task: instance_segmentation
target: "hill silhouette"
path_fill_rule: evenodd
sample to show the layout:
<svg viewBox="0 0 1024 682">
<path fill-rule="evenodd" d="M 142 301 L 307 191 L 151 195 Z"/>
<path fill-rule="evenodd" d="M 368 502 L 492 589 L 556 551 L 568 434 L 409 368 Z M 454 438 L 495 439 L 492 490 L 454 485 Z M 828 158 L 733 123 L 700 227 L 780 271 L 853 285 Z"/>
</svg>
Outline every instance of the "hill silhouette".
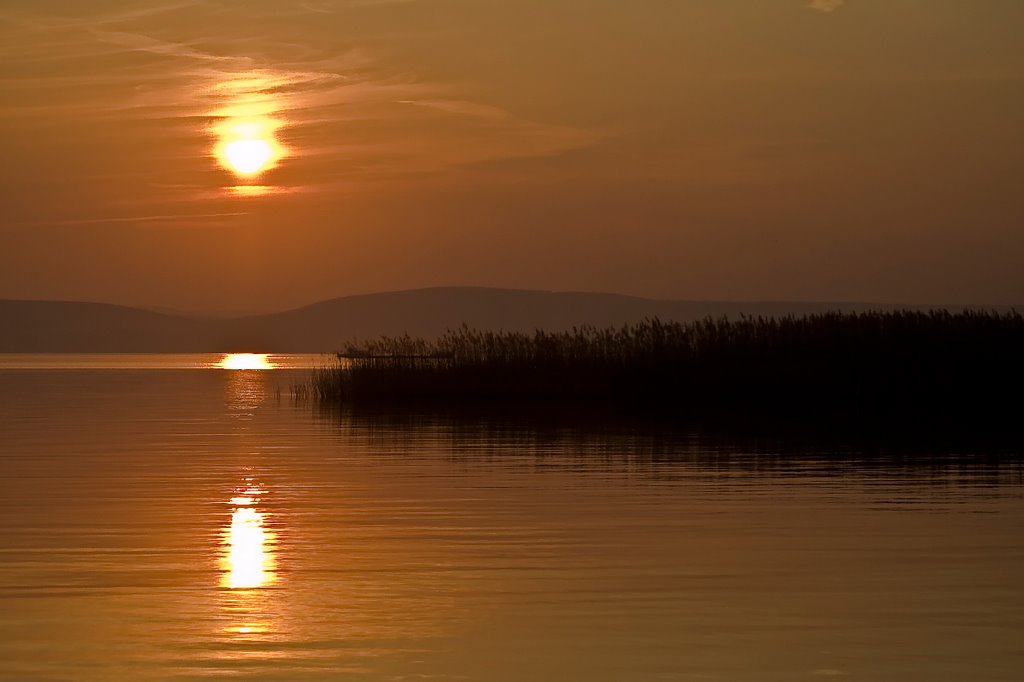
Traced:
<svg viewBox="0 0 1024 682">
<path fill-rule="evenodd" d="M 368 339 L 406 334 L 430 339 L 465 324 L 476 329 L 502 331 L 565 330 L 584 325 L 603 327 L 622 325 L 656 317 L 666 321 L 686 322 L 709 317 L 738 318 L 742 315 L 776 317 L 838 311 L 964 309 L 960 306 L 845 303 L 680 301 L 659 300 L 604 293 L 560 292 L 469 287 L 444 287 L 341 297 L 282 312 L 225 319 L 206 319 L 101 303 L 0 300 L 0 352 L 222 352 L 247 350 L 269 352 L 332 352 L 350 338 Z M 1009 310 L 1010 306 L 995 306 L 994 310 Z"/>
<path fill-rule="evenodd" d="M 219 333 L 210 323 L 190 318 L 117 305 L 79 302 L 0 300 L 0 352 L 30 353 L 71 352 L 189 352 L 212 349 Z"/>
</svg>

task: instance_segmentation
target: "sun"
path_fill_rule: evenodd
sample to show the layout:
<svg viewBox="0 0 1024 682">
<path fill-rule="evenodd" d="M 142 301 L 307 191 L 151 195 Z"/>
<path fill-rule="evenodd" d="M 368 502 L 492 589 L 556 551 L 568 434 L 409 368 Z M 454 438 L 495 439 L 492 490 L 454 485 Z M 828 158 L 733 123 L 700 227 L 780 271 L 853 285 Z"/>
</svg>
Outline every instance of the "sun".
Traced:
<svg viewBox="0 0 1024 682">
<path fill-rule="evenodd" d="M 267 164 L 273 156 L 272 146 L 267 141 L 259 139 L 255 140 L 237 140 L 227 143 L 224 147 L 224 157 L 233 170 L 242 175 L 251 175 L 260 172 Z"/>
<path fill-rule="evenodd" d="M 243 119 L 228 119 L 218 124 L 214 129 L 218 139 L 214 154 L 222 166 L 241 177 L 248 178 L 258 175 L 274 167 L 276 163 L 284 154 L 284 150 L 275 137 L 275 131 L 281 125 L 269 117 Z"/>
</svg>

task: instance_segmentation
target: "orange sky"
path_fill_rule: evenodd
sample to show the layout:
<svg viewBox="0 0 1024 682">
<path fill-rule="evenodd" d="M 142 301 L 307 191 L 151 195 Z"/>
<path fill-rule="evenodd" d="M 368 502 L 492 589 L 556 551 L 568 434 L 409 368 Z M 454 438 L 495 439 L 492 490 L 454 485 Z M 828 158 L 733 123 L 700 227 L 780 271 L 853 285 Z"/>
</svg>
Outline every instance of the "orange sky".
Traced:
<svg viewBox="0 0 1024 682">
<path fill-rule="evenodd" d="M 190 310 L 247 311 L 278 309 L 351 293 L 452 284 L 609 291 L 664 298 L 719 299 L 870 300 L 883 302 L 1024 303 L 1024 40 L 1024 2 L 1009 0 L 375 0 L 244 1 L 6 0 L 0 8 L 0 138 L 5 156 L 0 171 L 0 297 L 93 300 Z M 280 157 L 260 176 L 240 179 L 214 157 L 218 126 L 254 107 L 273 124 Z"/>
</svg>

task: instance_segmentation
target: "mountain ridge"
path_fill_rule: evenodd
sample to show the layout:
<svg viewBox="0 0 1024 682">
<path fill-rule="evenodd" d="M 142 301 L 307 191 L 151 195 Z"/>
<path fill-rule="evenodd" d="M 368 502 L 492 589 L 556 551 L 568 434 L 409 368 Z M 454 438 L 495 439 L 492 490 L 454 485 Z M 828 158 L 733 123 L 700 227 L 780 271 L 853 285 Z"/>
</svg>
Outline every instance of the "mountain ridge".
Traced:
<svg viewBox="0 0 1024 682">
<path fill-rule="evenodd" d="M 210 318 L 107 303 L 0 299 L 0 352 L 222 352 L 246 350 L 270 352 L 331 352 L 350 339 L 405 334 L 432 338 L 465 324 L 475 328 L 511 331 L 560 330 L 584 325 L 617 326 L 653 317 L 666 320 L 685 321 L 713 317 L 804 315 L 831 311 L 862 312 L 872 310 L 957 310 L 981 308 L 1007 312 L 1022 306 L 991 305 L 891 304 L 849 302 L 726 301 L 653 299 L 613 293 L 448 286 L 379 292 L 327 299 L 284 311 L 227 318 Z"/>
</svg>

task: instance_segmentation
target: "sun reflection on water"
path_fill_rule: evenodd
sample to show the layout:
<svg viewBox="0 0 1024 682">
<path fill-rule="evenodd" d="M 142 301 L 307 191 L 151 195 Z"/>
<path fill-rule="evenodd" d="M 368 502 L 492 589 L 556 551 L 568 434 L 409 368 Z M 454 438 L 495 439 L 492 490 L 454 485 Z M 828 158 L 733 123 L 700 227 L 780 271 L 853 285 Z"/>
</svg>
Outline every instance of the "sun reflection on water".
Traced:
<svg viewBox="0 0 1024 682">
<path fill-rule="evenodd" d="M 272 549 L 277 536 L 266 528 L 267 514 L 258 508 L 266 491 L 249 477 L 244 484 L 236 489 L 228 502 L 232 508 L 230 523 L 224 531 L 223 586 L 233 589 L 247 589 L 263 587 L 275 581 L 274 565 Z"/>
<path fill-rule="evenodd" d="M 218 366 L 223 369 L 234 370 L 265 370 L 274 369 L 276 366 L 269 358 L 268 354 L 250 353 L 228 353 L 219 361 Z"/>
</svg>

